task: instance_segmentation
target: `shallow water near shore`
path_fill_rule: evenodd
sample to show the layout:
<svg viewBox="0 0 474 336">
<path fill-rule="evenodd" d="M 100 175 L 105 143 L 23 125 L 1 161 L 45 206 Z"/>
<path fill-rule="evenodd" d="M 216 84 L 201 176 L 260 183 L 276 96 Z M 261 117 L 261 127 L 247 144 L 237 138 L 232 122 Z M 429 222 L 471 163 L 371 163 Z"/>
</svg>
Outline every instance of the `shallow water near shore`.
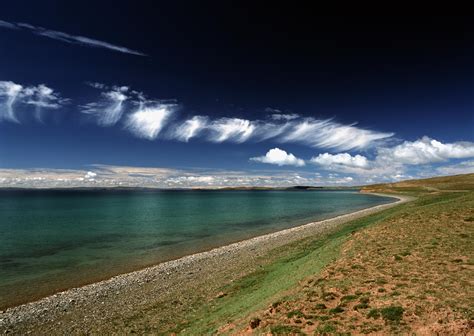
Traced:
<svg viewBox="0 0 474 336">
<path fill-rule="evenodd" d="M 59 191 L 34 190 L 30 191 L 0 191 L 0 308 L 16 305 L 68 288 L 85 284 L 161 262 L 255 236 L 355 211 L 373 206 L 393 202 L 392 198 L 382 197 L 350 191 Z"/>
</svg>

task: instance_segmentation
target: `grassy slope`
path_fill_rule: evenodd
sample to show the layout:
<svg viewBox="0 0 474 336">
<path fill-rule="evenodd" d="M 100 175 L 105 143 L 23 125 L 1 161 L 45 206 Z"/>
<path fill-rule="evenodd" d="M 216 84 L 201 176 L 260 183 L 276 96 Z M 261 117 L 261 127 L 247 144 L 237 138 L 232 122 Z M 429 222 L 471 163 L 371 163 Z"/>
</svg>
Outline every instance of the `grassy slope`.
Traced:
<svg viewBox="0 0 474 336">
<path fill-rule="evenodd" d="M 435 192 L 459 192 L 474 191 L 474 174 L 465 174 L 462 175 L 439 177 L 417 180 L 409 180 L 395 183 L 379 184 L 368 186 L 362 188 L 363 191 L 383 192 L 409 194 L 419 196 Z"/>
<path fill-rule="evenodd" d="M 177 326 L 174 330 L 185 334 L 236 333 L 251 331 L 250 323 L 255 333 L 323 333 L 346 332 L 353 333 L 422 331 L 460 334 L 472 326 L 474 296 L 472 292 L 473 266 L 474 188 L 474 174 L 367 187 L 366 191 L 396 192 L 420 196 L 417 200 L 350 223 L 340 230 L 319 238 L 312 238 L 290 245 L 283 251 L 279 251 L 272 262 L 260 270 L 223 289 L 227 296 L 214 299 L 185 318 L 189 323 Z"/>
<path fill-rule="evenodd" d="M 339 254 L 341 246 L 354 231 L 366 226 L 384 219 L 390 216 L 392 212 L 388 211 L 367 217 L 362 220 L 353 221 L 342 229 L 317 238 L 311 238 L 287 245 L 284 251 L 275 251 L 274 261 L 268 264 L 259 271 L 253 273 L 228 286 L 221 288 L 226 296 L 216 299 L 188 319 L 191 323 L 177 327 L 176 331 L 180 331 L 186 334 L 208 334 L 216 332 L 223 323 L 230 322 L 239 317 L 251 315 L 255 310 L 264 308 L 268 305 L 285 298 L 285 293 L 298 285 L 300 281 L 320 271 L 329 263 L 335 260 Z M 225 329 L 228 323 L 223 324 Z"/>
</svg>

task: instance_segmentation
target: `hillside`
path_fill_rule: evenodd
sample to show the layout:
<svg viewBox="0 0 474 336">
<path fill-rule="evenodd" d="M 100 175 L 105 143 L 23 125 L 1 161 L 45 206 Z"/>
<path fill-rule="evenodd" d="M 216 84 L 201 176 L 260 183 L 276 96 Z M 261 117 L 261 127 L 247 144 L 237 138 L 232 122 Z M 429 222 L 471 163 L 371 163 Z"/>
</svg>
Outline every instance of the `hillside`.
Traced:
<svg viewBox="0 0 474 336">
<path fill-rule="evenodd" d="M 474 174 L 462 174 L 464 175 L 447 176 L 424 179 L 410 180 L 393 183 L 381 184 L 376 184 L 362 187 L 361 192 L 381 192 L 392 193 L 415 194 L 424 194 L 436 192 L 453 192 L 474 191 Z"/>
<path fill-rule="evenodd" d="M 474 250 L 472 244 L 474 240 L 474 174 L 467 174 L 368 186 L 363 191 L 399 193 L 417 195 L 416 200 L 351 223 L 352 231 L 342 242 L 336 256 L 321 270 L 314 269 L 314 274 L 299 281 L 299 285 L 272 298 L 266 307 L 240 318 L 229 318 L 228 323 L 210 322 L 207 327 L 215 325 L 218 331 L 233 334 L 242 333 L 283 335 L 318 334 L 415 334 L 470 335 L 474 333 L 474 296 L 472 279 L 474 279 Z M 258 292 L 265 289 L 253 284 L 245 290 Z M 325 258 L 323 251 L 314 254 L 318 258 Z M 310 262 L 306 261 L 297 267 L 303 267 Z M 314 253 L 311 247 L 306 253 Z M 330 241 L 322 243 L 328 245 Z"/>
</svg>

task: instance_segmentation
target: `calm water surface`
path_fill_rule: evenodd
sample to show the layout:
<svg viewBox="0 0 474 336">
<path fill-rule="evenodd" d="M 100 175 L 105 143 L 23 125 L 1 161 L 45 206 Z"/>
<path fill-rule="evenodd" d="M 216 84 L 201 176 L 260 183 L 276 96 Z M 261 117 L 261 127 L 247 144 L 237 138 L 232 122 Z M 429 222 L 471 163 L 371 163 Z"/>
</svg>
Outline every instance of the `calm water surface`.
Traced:
<svg viewBox="0 0 474 336">
<path fill-rule="evenodd" d="M 318 220 L 393 201 L 394 199 L 350 192 L 331 191 L 114 191 L 0 191 L 0 307 L 15 305 L 71 287 L 85 284 L 166 260 L 258 235 Z"/>
</svg>

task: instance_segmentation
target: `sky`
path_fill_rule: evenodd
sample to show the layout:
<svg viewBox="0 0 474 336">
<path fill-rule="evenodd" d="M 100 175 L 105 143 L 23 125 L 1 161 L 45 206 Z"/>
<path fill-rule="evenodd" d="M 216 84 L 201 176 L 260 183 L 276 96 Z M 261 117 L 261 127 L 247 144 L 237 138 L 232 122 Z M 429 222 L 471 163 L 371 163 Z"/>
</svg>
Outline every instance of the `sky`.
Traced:
<svg viewBox="0 0 474 336">
<path fill-rule="evenodd" d="M 166 187 L 328 185 L 353 185 L 474 172 L 474 20 L 470 17 L 450 17 L 330 15 L 323 16 L 307 8 L 273 5 L 269 8 L 240 2 L 144 2 L 114 1 L 79 2 L 49 1 L 20 1 L 2 5 L 0 18 L 0 186 L 112 186 L 117 185 Z"/>
</svg>

